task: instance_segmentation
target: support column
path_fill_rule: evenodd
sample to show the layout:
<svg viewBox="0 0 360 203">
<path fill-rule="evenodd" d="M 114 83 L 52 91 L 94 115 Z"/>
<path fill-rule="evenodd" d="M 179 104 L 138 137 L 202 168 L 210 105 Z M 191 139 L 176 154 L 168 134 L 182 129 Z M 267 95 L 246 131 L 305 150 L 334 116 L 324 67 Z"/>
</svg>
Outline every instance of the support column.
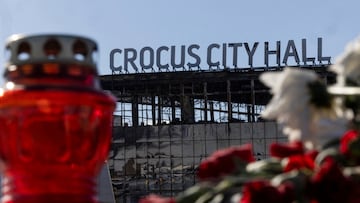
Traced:
<svg viewBox="0 0 360 203">
<path fill-rule="evenodd" d="M 203 110 L 204 114 L 204 121 L 207 122 L 208 120 L 207 111 L 208 113 L 208 107 L 207 103 L 208 104 L 207 89 L 207 84 L 205 81 L 203 87 L 204 104 L 204 112 Z"/>
<path fill-rule="evenodd" d="M 210 118 L 211 122 L 215 122 L 214 115 L 214 105 L 212 101 L 208 104 L 210 104 Z"/>
<path fill-rule="evenodd" d="M 152 125 L 156 125 L 156 112 L 155 108 L 156 109 L 155 101 L 155 97 L 153 94 L 151 97 L 151 105 L 152 119 Z"/>
<path fill-rule="evenodd" d="M 251 82 L 251 122 L 255 122 L 255 89 L 254 80 L 252 77 Z"/>
<path fill-rule="evenodd" d="M 194 106 L 192 98 L 187 95 L 185 95 L 184 90 L 184 86 L 182 83 L 181 88 L 181 92 L 182 90 L 181 97 L 181 112 L 182 122 L 185 123 L 194 123 Z"/>
<path fill-rule="evenodd" d="M 138 126 L 139 124 L 139 119 L 138 104 L 138 96 L 133 96 L 132 99 L 132 122 L 134 127 Z"/>
<path fill-rule="evenodd" d="M 176 112 L 175 100 L 173 97 L 169 99 L 171 99 L 171 107 L 172 119 L 171 117 L 172 121 L 170 122 L 176 122 L 176 114 L 175 116 Z"/>
<path fill-rule="evenodd" d="M 158 125 L 161 125 L 162 123 L 162 97 L 160 96 L 158 96 Z"/>
<path fill-rule="evenodd" d="M 227 99 L 228 115 L 228 122 L 231 122 L 233 120 L 232 113 L 232 109 L 231 94 L 231 83 L 228 79 L 227 82 Z"/>
</svg>

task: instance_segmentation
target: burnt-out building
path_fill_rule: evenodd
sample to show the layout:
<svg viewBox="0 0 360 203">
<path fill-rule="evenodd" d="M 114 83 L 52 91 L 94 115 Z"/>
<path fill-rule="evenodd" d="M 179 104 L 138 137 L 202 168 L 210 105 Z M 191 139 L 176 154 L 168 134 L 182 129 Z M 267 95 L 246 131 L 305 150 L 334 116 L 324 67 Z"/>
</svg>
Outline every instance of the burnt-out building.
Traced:
<svg viewBox="0 0 360 203">
<path fill-rule="evenodd" d="M 258 160 L 268 157 L 268 145 L 273 142 L 282 142 L 288 140 L 283 135 L 276 122 L 263 120 L 259 115 L 271 98 L 268 88 L 259 81 L 259 75 L 267 71 L 281 71 L 284 67 L 279 67 L 268 68 L 246 68 L 214 70 L 146 72 L 114 74 L 101 76 L 101 85 L 103 89 L 110 91 L 117 98 L 118 106 L 114 116 L 113 142 L 108 161 L 118 202 L 136 202 L 139 197 L 151 193 L 155 193 L 167 196 L 173 196 L 196 183 L 196 172 L 198 164 L 214 151 L 231 146 L 249 143 L 253 145 L 254 155 Z M 335 75 L 327 70 L 329 65 L 309 65 L 293 67 L 314 70 L 327 84 L 335 82 Z"/>
</svg>

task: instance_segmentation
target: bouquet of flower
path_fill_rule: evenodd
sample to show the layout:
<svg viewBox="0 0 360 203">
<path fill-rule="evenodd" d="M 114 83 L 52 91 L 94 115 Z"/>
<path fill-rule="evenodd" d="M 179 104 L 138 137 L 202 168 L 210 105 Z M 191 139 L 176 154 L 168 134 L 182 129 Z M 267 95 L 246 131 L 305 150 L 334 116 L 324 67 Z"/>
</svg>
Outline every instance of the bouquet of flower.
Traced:
<svg viewBox="0 0 360 203">
<path fill-rule="evenodd" d="M 267 72 L 261 75 L 260 80 L 266 85 L 270 87 L 273 98 L 262 113 L 262 117 L 269 119 L 276 119 L 279 124 L 283 126 L 283 131 L 289 138 L 288 143 L 273 143 L 270 147 L 270 158 L 263 160 L 255 161 L 251 144 L 236 146 L 216 151 L 199 165 L 197 175 L 200 182 L 175 197 L 162 197 L 155 195 L 150 195 L 140 200 L 141 203 L 204 203 L 208 202 L 215 203 L 229 202 L 237 203 L 360 203 L 360 135 L 359 131 L 360 115 L 360 39 L 349 44 L 344 54 L 330 68 L 339 75 L 336 84 L 328 88 L 313 71 L 296 68 L 286 68 L 280 72 Z"/>
</svg>

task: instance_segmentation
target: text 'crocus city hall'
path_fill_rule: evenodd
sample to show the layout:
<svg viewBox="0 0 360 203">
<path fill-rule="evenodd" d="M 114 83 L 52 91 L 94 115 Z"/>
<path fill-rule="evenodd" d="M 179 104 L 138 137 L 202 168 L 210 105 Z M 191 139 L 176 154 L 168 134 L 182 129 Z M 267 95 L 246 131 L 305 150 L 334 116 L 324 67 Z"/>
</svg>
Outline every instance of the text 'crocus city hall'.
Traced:
<svg viewBox="0 0 360 203">
<path fill-rule="evenodd" d="M 268 88 L 259 81 L 259 75 L 267 71 L 280 71 L 287 66 L 314 70 L 325 83 L 330 84 L 335 82 L 335 75 L 327 70 L 331 62 L 331 57 L 326 55 L 322 38 L 316 38 L 313 43 L 306 39 L 270 42 L 259 42 L 213 43 L 203 47 L 197 44 L 183 45 L 173 45 L 154 47 L 146 46 L 139 48 L 114 48 L 109 54 L 111 74 L 101 76 L 101 84 L 103 89 L 110 91 L 116 96 L 118 104 L 114 120 L 112 149 L 109 158 L 109 163 L 117 202 L 136 202 L 142 196 L 152 193 L 160 194 L 164 196 L 174 196 L 197 182 L 196 173 L 199 163 L 216 150 L 252 142 L 255 158 L 260 159 L 267 158 L 270 143 L 287 141 L 276 122 L 262 119 L 260 115 L 271 98 Z"/>
</svg>

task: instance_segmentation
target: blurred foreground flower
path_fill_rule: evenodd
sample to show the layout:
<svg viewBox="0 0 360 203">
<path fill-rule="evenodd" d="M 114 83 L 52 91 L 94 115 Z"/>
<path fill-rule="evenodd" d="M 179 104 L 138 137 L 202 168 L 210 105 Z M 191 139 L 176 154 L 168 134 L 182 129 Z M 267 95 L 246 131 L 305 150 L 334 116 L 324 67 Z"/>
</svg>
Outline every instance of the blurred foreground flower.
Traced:
<svg viewBox="0 0 360 203">
<path fill-rule="evenodd" d="M 280 186 L 276 187 L 272 186 L 269 181 L 261 180 L 254 180 L 256 181 L 249 182 L 244 184 L 242 194 L 243 192 L 243 195 L 240 201 L 240 203 L 263 203 L 267 202 L 286 203 L 293 202 L 295 199 L 295 192 L 292 184 L 288 183 L 281 184 Z"/>
<path fill-rule="evenodd" d="M 336 63 L 329 68 L 337 74 L 337 79 L 336 84 L 329 87 L 328 89 L 332 94 L 337 95 L 341 95 L 342 102 L 346 108 L 348 108 L 352 114 L 352 123 L 356 129 L 360 129 L 360 35 L 358 38 L 351 42 L 346 46 L 345 50 L 342 55 L 337 58 Z"/>
<path fill-rule="evenodd" d="M 343 53 L 336 60 L 335 64 L 329 68 L 337 74 L 337 84 L 333 87 L 340 87 L 339 89 L 335 88 L 331 91 L 336 94 L 341 94 L 349 95 L 360 94 L 359 88 L 360 84 L 360 36 L 353 41 L 347 44 Z"/>
<path fill-rule="evenodd" d="M 159 196 L 155 194 L 150 194 L 152 195 L 149 195 L 141 199 L 140 199 L 139 203 L 175 203 L 175 200 L 173 198 L 163 197 Z"/>
<path fill-rule="evenodd" d="M 303 144 L 303 142 L 299 141 L 294 141 L 294 142 L 287 144 L 278 143 L 274 143 L 270 144 L 270 152 L 271 156 L 276 157 L 282 158 L 286 157 L 290 155 L 294 155 L 303 154 L 305 150 Z"/>
<path fill-rule="evenodd" d="M 349 178 L 345 177 L 341 170 L 341 169 L 334 159 L 330 158 L 326 158 L 322 164 L 310 179 L 308 190 L 310 195 L 310 199 L 314 199 L 318 202 L 331 203 L 350 202 L 348 198 L 351 196 L 352 188 L 352 183 L 353 184 Z"/>
<path fill-rule="evenodd" d="M 346 129 L 347 120 L 343 115 L 341 108 L 337 106 L 331 95 L 327 91 L 326 86 L 320 81 L 315 72 L 309 70 L 293 68 L 286 68 L 280 72 L 266 72 L 261 75 L 260 79 L 263 83 L 271 88 L 270 92 L 274 95 L 271 100 L 262 113 L 262 117 L 268 119 L 276 119 L 278 123 L 284 125 L 284 134 L 288 135 L 290 141 L 302 140 L 311 145 L 322 145 L 332 139 L 341 135 Z"/>
<path fill-rule="evenodd" d="M 200 180 L 204 180 L 218 178 L 224 175 L 232 174 L 237 169 L 237 165 L 251 162 L 255 160 L 253 156 L 252 145 L 247 143 L 246 145 L 230 147 L 230 148 L 219 150 L 215 152 L 205 160 L 201 162 L 199 166 L 197 175 Z"/>
</svg>

